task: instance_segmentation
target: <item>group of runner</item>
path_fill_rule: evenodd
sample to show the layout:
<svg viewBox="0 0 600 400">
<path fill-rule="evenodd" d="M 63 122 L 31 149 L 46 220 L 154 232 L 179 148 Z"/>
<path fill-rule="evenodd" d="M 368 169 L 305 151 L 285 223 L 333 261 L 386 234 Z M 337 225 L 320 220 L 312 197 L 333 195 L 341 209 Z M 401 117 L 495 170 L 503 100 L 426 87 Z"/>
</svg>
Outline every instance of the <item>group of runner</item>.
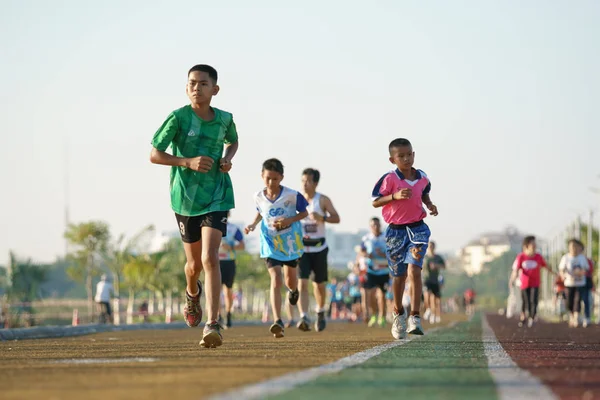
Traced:
<svg viewBox="0 0 600 400">
<path fill-rule="evenodd" d="M 537 252 L 536 240 L 534 236 L 528 236 L 523 239 L 522 252 L 518 254 L 513 264 L 513 268 L 509 283 L 509 292 L 517 284 L 521 292 L 522 307 L 518 323 L 520 327 L 526 325 L 531 328 L 537 319 L 537 313 L 539 298 L 539 291 L 541 280 L 541 269 L 545 268 L 554 277 L 554 286 L 555 290 L 554 303 L 558 307 L 565 302 L 568 313 L 568 323 L 570 327 L 587 326 L 591 323 L 591 294 L 593 290 L 592 278 L 593 274 L 593 262 L 584 255 L 584 245 L 579 239 L 571 239 L 568 243 L 568 252 L 562 256 L 558 268 L 558 272 L 551 271 L 545 259 Z"/>
<path fill-rule="evenodd" d="M 238 134 L 232 114 L 210 106 L 211 100 L 219 91 L 217 70 L 201 63 L 188 70 L 186 89 L 190 104 L 174 111 L 169 115 L 152 139 L 151 163 L 171 166 L 170 184 L 171 204 L 180 232 L 186 256 L 185 274 L 186 282 L 184 318 L 188 326 L 195 327 L 201 323 L 203 312 L 200 302 L 202 291 L 206 292 L 207 319 L 199 345 L 209 348 L 219 347 L 223 341 L 219 316 L 221 285 L 230 290 L 231 280 L 221 262 L 219 254 L 225 254 L 243 246 L 242 234 L 234 228 L 228 228 L 229 211 L 235 207 L 233 187 L 229 173 L 239 146 Z M 282 299 L 281 291 L 285 286 L 289 305 L 299 307 L 300 317 L 297 327 L 305 332 L 311 329 L 308 306 L 308 279 L 312 275 L 317 318 L 314 327 L 317 332 L 326 329 L 327 244 L 325 237 L 325 224 L 338 223 L 340 219 L 330 199 L 316 192 L 320 177 L 319 171 L 308 168 L 302 174 L 303 193 L 282 185 L 284 166 L 280 160 L 272 158 L 262 162 L 261 176 L 265 186 L 253 196 L 257 212 L 253 222 L 243 229 L 248 234 L 258 228 L 260 235 L 260 256 L 264 259 L 270 278 L 270 299 L 273 318 L 269 331 L 276 338 L 283 338 L 285 327 L 281 318 Z M 435 217 L 439 212 L 430 197 L 431 183 L 424 171 L 413 168 L 415 153 L 409 140 L 399 137 L 388 144 L 389 162 L 395 167 L 377 181 L 372 192 L 372 207 L 382 209 L 382 217 L 388 226 L 385 233 L 365 240 L 361 249 L 367 265 L 367 283 L 365 287 L 371 297 L 373 290 L 379 306 L 377 322 L 381 322 L 381 311 L 385 306 L 385 291 L 391 275 L 392 300 L 392 336 L 397 339 L 406 338 L 407 334 L 423 335 L 420 313 L 422 294 L 421 270 L 429 244 L 430 230 L 424 222 L 428 210 Z M 231 291 L 226 294 L 226 324 L 231 325 Z M 409 293 L 411 308 L 405 310 L 402 301 L 406 286 Z M 198 280 L 204 270 L 205 286 Z M 436 316 L 435 297 L 431 306 Z M 171 146 L 172 154 L 166 152 Z M 433 259 L 431 265 L 438 265 Z"/>
</svg>

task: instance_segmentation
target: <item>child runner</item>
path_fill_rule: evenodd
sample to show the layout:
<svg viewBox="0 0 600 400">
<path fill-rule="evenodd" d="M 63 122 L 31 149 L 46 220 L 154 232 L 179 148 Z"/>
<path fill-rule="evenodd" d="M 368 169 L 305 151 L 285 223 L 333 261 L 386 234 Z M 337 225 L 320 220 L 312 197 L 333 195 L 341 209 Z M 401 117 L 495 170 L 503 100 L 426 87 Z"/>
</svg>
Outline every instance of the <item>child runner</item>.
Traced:
<svg viewBox="0 0 600 400">
<path fill-rule="evenodd" d="M 207 319 L 200 345 L 208 348 L 220 346 L 222 342 L 221 327 L 217 321 L 221 288 L 221 278 L 218 253 L 222 238 L 227 232 L 227 212 L 234 207 L 234 194 L 229 172 L 232 166 L 232 160 L 238 149 L 238 137 L 236 126 L 230 113 L 211 107 L 211 100 L 219 91 L 217 71 L 209 65 L 196 65 L 189 70 L 186 91 L 191 104 L 172 112 L 153 137 L 150 161 L 155 164 L 171 166 L 170 183 L 171 205 L 176 217 L 186 256 L 185 274 L 187 283 L 184 316 L 186 324 L 191 327 L 199 326 L 202 316 L 200 298 L 202 287 L 198 276 L 205 271 Z M 170 145 L 174 155 L 165 152 Z"/>
<path fill-rule="evenodd" d="M 246 249 L 242 232 L 236 225 L 229 223 L 227 226 L 227 231 L 226 236 L 222 239 L 219 251 L 219 259 L 222 282 L 222 288 L 224 296 L 224 301 L 226 317 L 226 328 L 231 328 L 232 322 L 233 299 L 234 297 L 233 288 L 236 272 L 236 251 Z M 218 323 L 222 325 L 222 318 L 220 314 Z M 230 213 L 228 213 L 228 218 L 230 217 Z"/>
<path fill-rule="evenodd" d="M 509 291 L 513 286 L 520 272 L 520 285 L 522 301 L 522 309 L 518 325 L 522 328 L 527 316 L 527 326 L 532 327 L 536 316 L 538 303 L 540 282 L 541 282 L 540 275 L 541 268 L 546 268 L 549 273 L 554 274 L 548 267 L 546 262 L 542 256 L 536 252 L 536 241 L 534 236 L 526 236 L 523 241 L 522 246 L 522 252 L 518 254 L 513 264 L 512 273 L 509 282 Z"/>
<path fill-rule="evenodd" d="M 579 323 L 580 304 L 582 289 L 585 285 L 585 276 L 590 267 L 587 258 L 581 253 L 576 239 L 571 239 L 568 244 L 568 253 L 561 258 L 559 266 L 559 272 L 564 281 L 567 297 L 567 308 L 570 314 L 569 323 L 569 327 L 577 327 Z"/>
<path fill-rule="evenodd" d="M 432 203 L 429 193 L 431 188 L 430 180 L 424 172 L 413 168 L 415 154 L 409 139 L 397 138 L 388 145 L 389 161 L 396 166 L 395 170 L 389 172 L 379 179 L 372 192 L 374 208 L 383 207 L 382 212 L 383 217 L 388 226 L 386 230 L 386 253 L 389 267 L 393 278 L 394 306 L 392 334 L 395 339 L 404 339 L 408 334 L 424 335 L 419 314 L 422 290 L 421 269 L 424 255 L 427 250 L 430 234 L 429 228 L 423 221 L 427 214 L 423 207 L 423 203 L 435 217 L 438 213 L 437 207 Z M 408 272 L 411 282 L 411 310 L 407 325 L 407 317 L 402 304 L 402 296 Z"/>
<path fill-rule="evenodd" d="M 254 197 L 257 209 L 257 213 L 253 223 L 245 227 L 246 234 L 254 230 L 260 222 L 260 256 L 265 259 L 271 279 L 270 292 L 270 298 L 274 321 L 269 330 L 277 338 L 284 337 L 284 325 L 281 319 L 281 310 L 282 300 L 281 296 L 282 278 L 282 268 L 288 290 L 288 299 L 291 305 L 296 305 L 299 297 L 296 269 L 299 260 L 303 254 L 302 231 L 300 221 L 309 214 L 306 210 L 307 202 L 302 194 L 280 184 L 284 176 L 284 167 L 278 159 L 273 158 L 265 161 L 262 167 L 262 177 L 265 184 L 265 188 L 257 192 Z"/>
</svg>

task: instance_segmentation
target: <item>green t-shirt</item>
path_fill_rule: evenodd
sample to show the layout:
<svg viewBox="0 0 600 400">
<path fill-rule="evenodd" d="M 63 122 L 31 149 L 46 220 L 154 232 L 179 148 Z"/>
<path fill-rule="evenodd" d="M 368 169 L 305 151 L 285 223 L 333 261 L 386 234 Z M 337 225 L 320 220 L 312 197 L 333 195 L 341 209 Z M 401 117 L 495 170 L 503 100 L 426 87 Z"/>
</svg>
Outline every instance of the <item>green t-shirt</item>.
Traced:
<svg viewBox="0 0 600 400">
<path fill-rule="evenodd" d="M 439 277 L 439 269 L 433 264 L 446 265 L 442 257 L 436 254 L 437 255 L 429 256 L 429 255 L 425 257 L 423 265 L 424 267 L 424 282 L 435 283 L 439 283 L 438 279 Z"/>
<path fill-rule="evenodd" d="M 166 151 L 170 145 L 173 150 L 173 155 L 178 157 L 191 158 L 201 156 L 210 156 L 214 161 L 211 170 L 206 173 L 199 172 L 183 167 L 172 167 L 170 177 L 171 206 L 175 213 L 186 216 L 196 216 L 218 211 L 227 211 L 235 207 L 233 188 L 229 174 L 220 171 L 219 161 L 223 154 L 224 144 L 236 143 L 238 139 L 236 127 L 231 114 L 213 107 L 215 118 L 210 121 L 204 121 L 195 114 L 190 104 L 172 112 L 155 134 L 152 140 L 152 146 L 161 151 Z"/>
</svg>

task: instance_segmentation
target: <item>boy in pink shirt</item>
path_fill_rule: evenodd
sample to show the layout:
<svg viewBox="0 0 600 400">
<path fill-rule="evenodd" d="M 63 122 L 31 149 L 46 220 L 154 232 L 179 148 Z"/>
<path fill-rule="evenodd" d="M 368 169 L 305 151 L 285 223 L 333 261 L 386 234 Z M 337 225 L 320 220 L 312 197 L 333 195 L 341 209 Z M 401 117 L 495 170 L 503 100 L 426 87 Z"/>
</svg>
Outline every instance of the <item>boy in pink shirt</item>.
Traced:
<svg viewBox="0 0 600 400">
<path fill-rule="evenodd" d="M 434 217 L 438 215 L 437 207 L 432 203 L 429 195 L 431 184 L 425 172 L 413 168 L 415 154 L 408 139 L 398 138 L 389 143 L 389 161 L 398 168 L 383 175 L 376 184 L 372 193 L 373 207 L 382 207 L 382 217 L 388 225 L 385 233 L 386 243 L 386 256 L 393 280 L 392 284 L 394 305 L 392 334 L 395 339 L 405 339 L 407 333 L 419 335 L 424 335 L 419 313 L 422 289 L 421 269 L 429 241 L 430 231 L 428 227 L 423 221 L 427 214 L 423 207 L 424 203 Z M 411 313 L 408 319 L 402 304 L 402 300 L 407 274 L 410 278 Z"/>
</svg>

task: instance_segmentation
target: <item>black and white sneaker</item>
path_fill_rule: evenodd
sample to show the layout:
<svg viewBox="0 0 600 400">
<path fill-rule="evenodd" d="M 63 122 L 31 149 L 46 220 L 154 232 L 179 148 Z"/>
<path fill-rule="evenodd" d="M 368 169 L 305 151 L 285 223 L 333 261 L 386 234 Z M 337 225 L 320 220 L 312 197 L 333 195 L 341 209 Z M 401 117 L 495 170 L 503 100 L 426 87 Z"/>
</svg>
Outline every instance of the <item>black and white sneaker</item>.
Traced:
<svg viewBox="0 0 600 400">
<path fill-rule="evenodd" d="M 318 313 L 318 318 L 316 322 L 315 323 L 315 330 L 318 332 L 325 330 L 326 326 L 326 322 L 325 315 L 324 311 Z"/>
</svg>

